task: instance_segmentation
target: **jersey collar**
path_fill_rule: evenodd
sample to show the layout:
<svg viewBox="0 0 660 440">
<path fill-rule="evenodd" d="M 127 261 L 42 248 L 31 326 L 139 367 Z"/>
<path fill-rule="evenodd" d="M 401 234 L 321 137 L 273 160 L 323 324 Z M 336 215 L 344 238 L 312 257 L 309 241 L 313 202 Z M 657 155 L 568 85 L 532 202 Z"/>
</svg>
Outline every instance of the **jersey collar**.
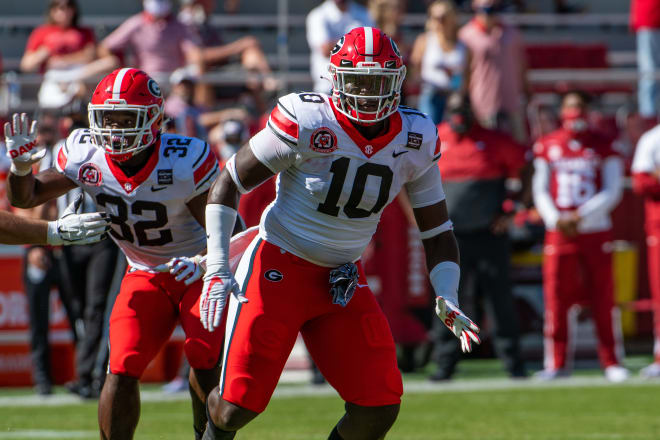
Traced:
<svg viewBox="0 0 660 440">
<path fill-rule="evenodd" d="M 106 154 L 104 154 L 108 166 L 113 175 L 124 191 L 128 194 L 132 192 L 149 177 L 157 165 L 159 157 L 160 141 L 158 141 L 154 148 L 150 157 L 143 167 L 134 175 L 130 177 L 126 176 L 121 168 Z"/>
<path fill-rule="evenodd" d="M 330 104 L 336 119 L 341 127 L 367 158 L 370 158 L 385 147 L 400 133 L 402 126 L 402 118 L 398 111 L 392 114 L 389 118 L 390 127 L 383 135 L 370 139 L 366 139 L 354 126 L 348 117 L 336 110 L 334 103 L 329 99 Z"/>
</svg>

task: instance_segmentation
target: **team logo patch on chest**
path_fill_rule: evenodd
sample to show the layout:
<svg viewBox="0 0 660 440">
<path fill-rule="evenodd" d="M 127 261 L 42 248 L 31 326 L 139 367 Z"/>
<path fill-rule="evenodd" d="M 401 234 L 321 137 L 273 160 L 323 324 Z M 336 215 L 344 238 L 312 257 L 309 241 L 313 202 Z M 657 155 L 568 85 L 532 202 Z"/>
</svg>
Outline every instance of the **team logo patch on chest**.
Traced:
<svg viewBox="0 0 660 440">
<path fill-rule="evenodd" d="M 314 131 L 311 136 L 310 141 L 310 148 L 315 151 L 323 153 L 329 153 L 335 151 L 337 148 L 337 138 L 333 131 L 325 127 L 321 127 Z"/>
<path fill-rule="evenodd" d="M 404 147 L 411 148 L 416 150 L 420 149 L 423 142 L 423 135 L 419 133 L 412 132 L 408 132 L 408 138 L 407 143 Z"/>
<path fill-rule="evenodd" d="M 172 169 L 159 169 L 157 172 L 157 180 L 159 185 L 169 185 L 173 184 L 173 173 Z"/>
<path fill-rule="evenodd" d="M 92 163 L 84 163 L 79 169 L 78 176 L 78 180 L 88 185 L 96 186 L 100 186 L 102 182 L 102 174 L 100 168 L 96 165 Z"/>
</svg>

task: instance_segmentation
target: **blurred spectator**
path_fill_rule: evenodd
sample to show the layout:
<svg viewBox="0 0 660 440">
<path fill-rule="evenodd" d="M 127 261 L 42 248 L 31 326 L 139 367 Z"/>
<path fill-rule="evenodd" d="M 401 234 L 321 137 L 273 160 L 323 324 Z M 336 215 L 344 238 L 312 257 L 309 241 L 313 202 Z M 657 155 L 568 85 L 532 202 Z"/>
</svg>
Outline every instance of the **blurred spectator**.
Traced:
<svg viewBox="0 0 660 440">
<path fill-rule="evenodd" d="M 513 135 L 516 140 L 524 143 L 527 139 L 524 115 L 523 98 L 528 89 L 526 78 L 526 65 L 521 35 L 514 27 L 501 21 L 497 15 L 500 10 L 500 0 L 473 0 L 472 4 L 475 10 L 475 17 L 460 29 L 459 37 L 471 52 L 470 70 L 468 88 L 475 115 L 483 126 L 490 128 L 497 128 Z"/>
<path fill-rule="evenodd" d="M 414 77 L 421 80 L 421 88 L 417 107 L 421 111 L 429 115 L 436 124 L 442 122 L 446 99 L 451 92 L 459 91 L 469 80 L 466 76 L 468 72 L 466 68 L 469 64 L 469 53 L 466 47 L 457 37 L 457 17 L 455 8 L 450 0 L 438 0 L 429 5 L 426 32 L 418 36 L 415 42 L 411 56 L 411 65 Z"/>
<path fill-rule="evenodd" d="M 550 380 L 570 374 L 569 349 L 569 310 L 576 304 L 587 303 L 591 308 L 598 338 L 598 354 L 607 379 L 613 383 L 628 379 L 629 371 L 621 366 L 623 348 L 614 329 L 619 320 L 614 304 L 612 260 L 612 225 L 610 214 L 619 202 L 622 190 L 623 168 L 621 159 L 611 147 L 611 142 L 589 127 L 587 120 L 588 97 L 578 92 L 570 92 L 563 98 L 560 112 L 561 128 L 539 139 L 534 146 L 534 166 L 533 191 L 535 205 L 546 226 L 543 267 L 545 314 L 545 350 L 544 369 L 536 374 L 539 379 Z"/>
<path fill-rule="evenodd" d="M 164 110 L 167 115 L 173 119 L 175 126 L 175 132 L 184 136 L 195 137 L 205 139 L 207 135 L 205 128 L 200 123 L 200 116 L 204 111 L 194 104 L 194 98 L 196 78 L 190 76 L 186 76 L 180 71 L 175 71 L 169 79 L 173 87 L 171 92 L 165 101 L 164 106 Z"/>
<path fill-rule="evenodd" d="M 638 100 L 639 112 L 643 117 L 655 120 L 658 115 L 658 80 L 655 76 L 660 68 L 660 0 L 632 0 L 630 17 L 631 21 L 631 26 L 636 33 L 637 45 L 637 62 L 640 75 L 638 85 Z"/>
<path fill-rule="evenodd" d="M 351 0 L 325 0 L 322 4 L 311 10 L 306 19 L 306 34 L 311 53 L 310 58 L 310 65 L 311 75 L 314 82 L 314 92 L 329 93 L 332 86 L 327 76 L 330 52 L 340 38 L 346 33 L 354 28 L 364 26 L 374 26 L 374 22 L 370 17 L 367 9 Z"/>
<path fill-rule="evenodd" d="M 102 58 L 101 63 L 96 63 L 100 70 L 111 70 L 120 66 L 120 60 L 119 55 L 125 55 L 125 51 L 130 50 L 135 57 L 135 67 L 145 71 L 161 85 L 168 84 L 169 75 L 178 68 L 189 66 L 198 74 L 203 72 L 203 63 L 201 47 L 201 42 L 197 36 L 176 17 L 173 7 L 172 0 L 143 0 L 144 11 L 129 18 L 102 41 L 99 47 L 99 53 Z"/>
<path fill-rule="evenodd" d="M 43 108 L 58 108 L 70 102 L 75 96 L 86 93 L 83 84 L 75 79 L 75 72 L 95 58 L 95 38 L 92 29 L 79 26 L 79 19 L 80 12 L 76 0 L 50 0 L 46 16 L 46 24 L 38 27 L 30 34 L 25 51 L 20 63 L 21 70 L 28 72 L 39 71 L 46 75 L 39 92 L 39 105 Z"/>
<path fill-rule="evenodd" d="M 393 39 L 398 46 L 400 51 L 404 56 L 408 54 L 408 46 L 403 37 L 400 27 L 405 14 L 405 4 L 406 0 L 368 0 L 368 7 L 369 13 L 375 23 L 375 26 L 380 29 Z"/>
<path fill-rule="evenodd" d="M 645 223 L 647 254 L 648 273 L 654 317 L 654 362 L 640 371 L 641 375 L 645 377 L 660 377 L 660 125 L 647 132 L 639 139 L 632 164 L 633 190 L 645 198 Z"/>
<path fill-rule="evenodd" d="M 495 349 L 511 377 L 526 377 L 524 362 L 520 354 L 518 317 L 511 290 L 509 275 L 510 267 L 510 246 L 508 232 L 513 212 L 504 212 L 503 207 L 507 194 L 505 185 L 507 179 L 522 179 L 520 198 L 526 192 L 529 184 L 529 175 L 525 149 L 506 134 L 482 127 L 474 118 L 469 99 L 460 93 L 450 95 L 447 105 L 448 121 L 438 126 L 438 136 L 442 141 L 440 166 L 449 215 L 454 225 L 454 231 L 460 251 L 461 277 L 459 288 L 460 307 L 467 313 L 475 313 L 480 299 L 485 298 L 493 315 Z M 460 348 L 453 334 L 442 326 L 436 326 L 436 346 L 434 357 L 438 370 L 431 376 L 431 380 L 447 380 L 452 376 L 460 356 Z"/>
<path fill-rule="evenodd" d="M 222 168 L 230 157 L 238 151 L 249 138 L 249 134 L 247 126 L 244 120 L 238 119 L 229 119 L 219 124 L 215 129 L 213 133 L 209 138 L 215 153 Z"/>
</svg>

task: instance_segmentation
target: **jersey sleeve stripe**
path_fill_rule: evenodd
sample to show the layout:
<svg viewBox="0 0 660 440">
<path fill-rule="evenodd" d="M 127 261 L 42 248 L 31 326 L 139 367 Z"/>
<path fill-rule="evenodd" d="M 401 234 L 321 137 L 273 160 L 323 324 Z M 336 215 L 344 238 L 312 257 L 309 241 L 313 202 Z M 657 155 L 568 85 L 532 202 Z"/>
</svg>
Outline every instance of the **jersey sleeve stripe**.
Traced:
<svg viewBox="0 0 660 440">
<path fill-rule="evenodd" d="M 440 138 L 438 137 L 436 141 L 435 149 L 433 155 L 435 156 L 440 154 L 441 150 L 441 145 L 442 143 Z"/>
<path fill-rule="evenodd" d="M 297 118 L 285 107 L 281 101 L 281 100 L 278 99 L 277 104 L 278 102 L 278 107 L 291 119 L 294 121 L 297 121 Z"/>
<path fill-rule="evenodd" d="M 206 158 L 198 168 L 194 172 L 194 181 L 195 185 L 204 177 L 205 177 L 212 168 L 217 165 L 217 161 L 215 155 L 211 152 L 209 152 L 206 157 Z"/>
<path fill-rule="evenodd" d="M 288 145 L 292 147 L 296 147 L 296 140 L 293 140 L 285 136 L 285 135 L 278 131 L 276 127 L 269 121 L 268 121 L 267 125 L 276 136 L 282 141 Z"/>
<path fill-rule="evenodd" d="M 219 166 L 216 162 L 216 165 L 210 173 L 208 173 L 207 177 L 200 182 L 200 183 L 196 185 L 195 189 L 198 189 L 208 182 L 210 179 L 215 177 L 218 173 L 219 169 Z"/>
<path fill-rule="evenodd" d="M 195 168 L 200 161 L 201 161 L 203 157 L 205 157 L 208 147 L 208 143 L 205 142 L 203 150 L 200 156 L 197 158 L 192 167 Z"/>
<path fill-rule="evenodd" d="M 276 106 L 271 113 L 269 121 L 281 134 L 285 135 L 285 137 L 290 138 L 291 141 L 296 142 L 298 137 L 298 126 L 297 122 L 288 119 L 286 115 L 279 110 L 279 106 Z"/>
<path fill-rule="evenodd" d="M 57 165 L 58 171 L 63 172 L 64 172 L 65 168 L 66 168 L 67 158 L 65 151 L 65 144 L 63 144 L 60 148 L 57 157 Z"/>
</svg>

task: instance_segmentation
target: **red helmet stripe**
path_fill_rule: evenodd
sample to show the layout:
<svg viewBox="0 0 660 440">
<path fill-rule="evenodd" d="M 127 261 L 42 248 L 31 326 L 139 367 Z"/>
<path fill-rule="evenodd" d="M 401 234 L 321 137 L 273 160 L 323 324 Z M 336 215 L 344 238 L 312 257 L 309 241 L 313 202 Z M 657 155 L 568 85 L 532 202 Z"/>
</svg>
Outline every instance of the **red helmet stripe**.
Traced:
<svg viewBox="0 0 660 440">
<path fill-rule="evenodd" d="M 129 70 L 132 70 L 129 68 L 123 68 L 118 72 L 113 84 L 112 97 L 114 99 L 121 99 L 120 97 L 120 93 L 122 89 L 122 83 L 126 74 Z"/>
<path fill-rule="evenodd" d="M 363 28 L 365 35 L 365 61 L 369 62 L 373 62 L 374 46 L 373 31 L 372 27 L 365 27 Z"/>
</svg>

